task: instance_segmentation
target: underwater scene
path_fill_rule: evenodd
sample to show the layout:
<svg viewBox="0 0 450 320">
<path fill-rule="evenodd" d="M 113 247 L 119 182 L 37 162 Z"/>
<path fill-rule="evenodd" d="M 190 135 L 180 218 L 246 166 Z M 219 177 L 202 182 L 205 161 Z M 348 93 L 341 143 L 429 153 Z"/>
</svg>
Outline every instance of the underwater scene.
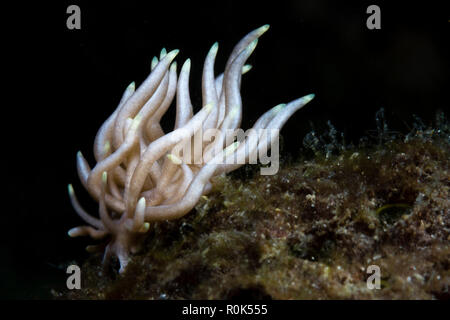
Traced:
<svg viewBox="0 0 450 320">
<path fill-rule="evenodd" d="M 120 1 L 104 4 L 82 1 L 40 5 L 26 13 L 32 26 L 19 31 L 30 41 L 18 40 L 28 78 L 17 83 L 15 98 L 22 101 L 13 116 L 24 128 L 19 137 L 14 134 L 6 165 L 11 207 L 2 240 L 2 300 L 347 300 L 450 300 L 450 209 L 449 36 L 450 12 L 436 5 L 405 3 L 309 1 L 295 0 L 266 3 L 230 1 L 188 2 Z M 190 306 L 179 315 L 214 315 L 214 311 Z M 256 303 L 250 313 L 264 315 L 267 310 Z"/>
</svg>

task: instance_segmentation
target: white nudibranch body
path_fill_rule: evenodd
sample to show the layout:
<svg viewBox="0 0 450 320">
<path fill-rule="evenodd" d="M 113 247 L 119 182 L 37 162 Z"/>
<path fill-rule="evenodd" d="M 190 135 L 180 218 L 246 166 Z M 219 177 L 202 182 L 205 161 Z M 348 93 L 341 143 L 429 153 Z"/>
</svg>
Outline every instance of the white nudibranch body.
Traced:
<svg viewBox="0 0 450 320">
<path fill-rule="evenodd" d="M 249 33 L 234 48 L 221 75 L 214 76 L 214 63 L 218 48 L 218 42 L 212 46 L 205 60 L 202 79 L 202 109 L 194 115 L 189 92 L 189 76 L 191 61 L 187 58 L 177 79 L 175 58 L 179 50 L 168 51 L 162 49 L 159 58 L 154 57 L 151 62 L 151 73 L 138 89 L 133 82 L 127 87 L 117 108 L 103 124 L 96 135 L 94 143 L 95 166 L 91 169 L 81 152 L 77 152 L 77 170 L 82 184 L 99 204 L 99 218 L 87 213 L 78 202 L 72 185 L 68 186 L 69 197 L 76 212 L 89 225 L 72 228 L 68 233 L 71 237 L 88 235 L 95 239 L 109 237 L 104 254 L 104 263 L 112 257 L 118 257 L 120 264 L 120 272 L 124 271 L 130 259 L 130 253 L 136 252 L 143 235 L 150 229 L 150 222 L 180 218 L 191 210 L 202 196 L 210 190 L 213 177 L 236 169 L 257 155 L 271 148 L 273 139 L 278 139 L 278 133 L 286 121 L 298 110 L 314 98 L 313 93 L 288 103 L 275 106 L 260 117 L 248 135 L 237 141 L 229 138 L 230 134 L 239 130 L 242 114 L 242 101 L 240 93 L 242 75 L 249 71 L 253 66 L 244 64 L 256 47 L 259 37 L 270 28 L 267 24 Z M 159 121 L 171 104 L 176 95 L 176 117 L 174 131 L 164 134 Z M 231 162 L 234 158 L 243 160 L 238 163 Z M 88 246 L 89 251 L 95 250 L 97 246 Z M 265 129 L 272 133 L 268 139 Z"/>
</svg>

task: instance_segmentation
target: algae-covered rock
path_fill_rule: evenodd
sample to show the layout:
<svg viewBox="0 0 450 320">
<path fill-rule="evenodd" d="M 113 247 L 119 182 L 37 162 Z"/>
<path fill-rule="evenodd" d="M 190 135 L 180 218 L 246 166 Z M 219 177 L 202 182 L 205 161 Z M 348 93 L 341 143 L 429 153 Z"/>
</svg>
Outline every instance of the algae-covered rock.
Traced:
<svg viewBox="0 0 450 320">
<path fill-rule="evenodd" d="M 357 147 L 340 147 L 335 140 L 327 153 L 315 147 L 314 156 L 283 164 L 281 170 L 274 176 L 261 176 L 255 167 L 247 166 L 228 176 L 216 177 L 213 191 L 202 199 L 191 213 L 180 220 L 153 224 L 141 253 L 136 254 L 124 274 L 118 275 L 112 266 L 105 269 L 101 264 L 101 255 L 94 255 L 82 268 L 82 290 L 61 293 L 59 297 L 78 299 L 225 299 L 240 298 L 275 299 L 448 299 L 450 279 L 450 173 L 449 169 L 450 147 L 448 127 L 441 123 L 439 129 L 417 130 L 407 136 L 379 137 L 375 143 Z M 367 285 L 367 268 L 371 265 L 379 266 L 381 276 L 381 289 L 369 289 Z"/>
</svg>

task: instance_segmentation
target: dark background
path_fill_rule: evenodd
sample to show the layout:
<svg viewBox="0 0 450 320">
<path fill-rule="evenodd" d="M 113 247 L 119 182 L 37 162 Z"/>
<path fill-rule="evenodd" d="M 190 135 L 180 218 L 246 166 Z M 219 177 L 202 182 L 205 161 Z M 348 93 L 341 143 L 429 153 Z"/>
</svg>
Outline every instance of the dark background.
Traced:
<svg viewBox="0 0 450 320">
<path fill-rule="evenodd" d="M 375 111 L 384 107 L 391 129 L 405 132 L 414 112 L 426 122 L 432 121 L 436 110 L 446 110 L 448 103 L 448 72 L 450 12 L 438 2 L 428 1 L 419 5 L 404 1 L 368 1 L 350 2 L 317 0 L 303 1 L 212 1 L 206 2 L 186 1 L 182 4 L 172 1 L 157 5 L 155 1 L 135 1 L 99 2 L 74 0 L 43 4 L 20 3 L 13 9 L 4 11 L 2 15 L 14 17 L 7 27 L 7 40 L 12 41 L 3 49 L 12 56 L 4 61 L 14 67 L 4 97 L 12 98 L 13 103 L 4 108 L 4 154 L 7 191 L 4 197 L 0 267 L 1 298 L 49 298 L 51 289 L 65 286 L 65 266 L 73 262 L 80 264 L 87 255 L 83 249 L 92 240 L 68 238 L 67 230 L 82 223 L 70 205 L 67 193 L 67 184 L 72 182 L 81 201 L 90 212 L 95 213 L 98 207 L 86 194 L 76 176 L 75 154 L 79 149 L 93 166 L 92 144 L 98 128 L 115 108 L 124 89 L 133 80 L 138 84 L 147 76 L 152 58 L 163 48 L 181 50 L 176 59 L 180 68 L 185 59 L 191 58 L 191 96 L 194 106 L 199 108 L 201 101 L 201 74 L 203 61 L 212 43 L 220 41 L 215 73 L 220 73 L 233 46 L 247 33 L 266 23 L 272 26 L 261 38 L 249 62 L 254 68 L 243 77 L 242 94 L 244 108 L 243 129 L 249 128 L 258 117 L 272 106 L 314 92 L 316 99 L 292 117 L 282 130 L 285 146 L 283 152 L 295 155 L 299 153 L 304 135 L 311 130 L 310 122 L 320 129 L 329 120 L 351 140 L 356 141 L 375 126 Z M 67 30 L 66 25 L 66 7 L 75 3 L 81 7 L 81 30 Z M 372 3 L 381 7 L 381 30 L 367 30 L 366 25 L 366 9 Z M 175 112 L 173 107 L 164 119 L 164 127 L 169 129 Z"/>
</svg>

